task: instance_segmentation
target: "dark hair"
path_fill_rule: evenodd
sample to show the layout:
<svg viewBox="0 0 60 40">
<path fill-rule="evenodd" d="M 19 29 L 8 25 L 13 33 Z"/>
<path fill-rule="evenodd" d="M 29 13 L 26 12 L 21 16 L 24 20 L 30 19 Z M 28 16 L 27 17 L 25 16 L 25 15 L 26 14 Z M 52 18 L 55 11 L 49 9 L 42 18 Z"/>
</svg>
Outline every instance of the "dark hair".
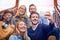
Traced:
<svg viewBox="0 0 60 40">
<path fill-rule="evenodd" d="M 8 13 L 12 14 L 13 17 L 13 12 L 8 10 L 5 10 L 3 16 Z"/>
<path fill-rule="evenodd" d="M 31 17 L 31 15 L 36 14 L 38 15 L 38 19 L 39 17 L 39 13 L 35 12 L 32 12 L 30 15 L 30 19 Z"/>
<path fill-rule="evenodd" d="M 33 6 L 37 7 L 33 4 L 32 3 L 29 7 L 29 11 L 30 11 L 30 7 Z"/>
</svg>

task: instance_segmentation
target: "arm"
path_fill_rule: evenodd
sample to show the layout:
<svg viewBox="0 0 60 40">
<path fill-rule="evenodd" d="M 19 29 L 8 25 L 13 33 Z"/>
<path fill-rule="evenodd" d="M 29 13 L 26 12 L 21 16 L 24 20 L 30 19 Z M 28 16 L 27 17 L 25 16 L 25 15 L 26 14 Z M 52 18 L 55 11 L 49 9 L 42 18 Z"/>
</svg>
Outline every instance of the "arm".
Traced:
<svg viewBox="0 0 60 40">
<path fill-rule="evenodd" d="M 58 40 L 59 40 L 59 29 L 55 28 L 53 30 L 48 33 L 48 37 L 53 36 L 55 36 L 55 39 Z"/>
<path fill-rule="evenodd" d="M 11 27 L 9 27 L 5 29 L 2 28 L 2 22 L 0 20 L 0 39 L 6 38 L 8 36 L 12 33 L 14 29 Z"/>
<path fill-rule="evenodd" d="M 9 38 L 9 40 L 17 40 L 17 37 L 15 35 L 11 35 Z"/>
</svg>

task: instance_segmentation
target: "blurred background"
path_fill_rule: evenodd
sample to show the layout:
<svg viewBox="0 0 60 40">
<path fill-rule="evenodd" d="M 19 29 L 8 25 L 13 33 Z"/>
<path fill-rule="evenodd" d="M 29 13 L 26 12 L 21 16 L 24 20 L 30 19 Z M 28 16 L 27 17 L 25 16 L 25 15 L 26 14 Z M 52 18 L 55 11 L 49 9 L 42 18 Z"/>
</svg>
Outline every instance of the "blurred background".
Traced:
<svg viewBox="0 0 60 40">
<path fill-rule="evenodd" d="M 40 13 L 41 16 L 45 15 L 44 14 L 44 12 L 49 11 L 50 11 L 52 15 L 54 8 L 54 0 L 19 0 L 19 4 L 18 7 L 21 5 L 26 5 L 28 14 L 29 17 L 30 13 L 29 15 L 29 9 L 28 11 L 29 7 L 30 4 L 35 4 L 37 7 L 37 12 Z M 0 11 L 10 8 L 14 7 L 16 4 L 16 0 L 0 0 Z M 60 9 L 60 0 L 57 0 L 57 2 L 59 6 Z"/>
</svg>

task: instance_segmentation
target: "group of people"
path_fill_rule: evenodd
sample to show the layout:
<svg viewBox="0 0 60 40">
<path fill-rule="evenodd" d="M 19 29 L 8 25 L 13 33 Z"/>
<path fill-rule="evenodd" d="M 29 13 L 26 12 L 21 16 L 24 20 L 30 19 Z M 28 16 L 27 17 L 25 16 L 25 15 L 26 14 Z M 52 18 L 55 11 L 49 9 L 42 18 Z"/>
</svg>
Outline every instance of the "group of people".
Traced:
<svg viewBox="0 0 60 40">
<path fill-rule="evenodd" d="M 2 12 L 0 12 L 0 17 L 1 15 L 0 20 L 0 40 L 59 40 L 59 32 L 58 28 L 55 27 L 55 23 L 53 19 L 50 14 L 50 12 L 45 12 L 48 14 L 45 14 L 45 17 L 41 17 L 37 11 L 37 9 L 35 5 L 33 4 L 32 3 L 29 7 L 30 16 L 28 17 L 26 10 L 26 9 L 25 5 L 22 5 L 18 8 L 16 13 L 12 12 L 13 11 L 6 10 Z M 15 15 L 14 16 L 14 14 L 15 14 Z M 48 23 L 48 21 L 49 21 L 49 22 Z"/>
</svg>

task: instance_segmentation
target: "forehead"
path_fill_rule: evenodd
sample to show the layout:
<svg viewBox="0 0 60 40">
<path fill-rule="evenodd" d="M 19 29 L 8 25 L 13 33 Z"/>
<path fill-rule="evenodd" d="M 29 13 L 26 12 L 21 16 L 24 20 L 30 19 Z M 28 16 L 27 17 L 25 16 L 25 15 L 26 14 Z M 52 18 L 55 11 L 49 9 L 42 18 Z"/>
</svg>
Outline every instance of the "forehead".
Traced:
<svg viewBox="0 0 60 40">
<path fill-rule="evenodd" d="M 24 6 L 20 6 L 20 8 L 27 8 Z"/>
<path fill-rule="evenodd" d="M 3 14 L 6 15 L 13 15 L 10 13 L 5 13 L 7 14 Z"/>
<path fill-rule="evenodd" d="M 38 16 L 38 14 L 33 14 L 30 16 Z"/>
<path fill-rule="evenodd" d="M 25 25 L 25 22 L 21 21 L 18 23 L 20 24 L 24 23 Z"/>
<path fill-rule="evenodd" d="M 37 8 L 34 6 L 30 6 L 30 8 Z"/>
</svg>

